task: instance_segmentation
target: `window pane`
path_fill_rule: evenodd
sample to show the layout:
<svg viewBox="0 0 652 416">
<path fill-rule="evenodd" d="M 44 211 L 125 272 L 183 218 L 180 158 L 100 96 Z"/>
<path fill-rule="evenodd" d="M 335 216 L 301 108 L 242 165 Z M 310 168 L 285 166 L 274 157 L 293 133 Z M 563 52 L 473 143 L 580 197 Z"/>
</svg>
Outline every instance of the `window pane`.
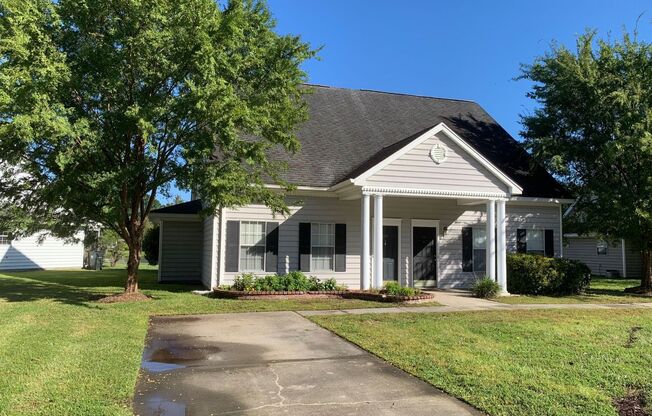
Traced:
<svg viewBox="0 0 652 416">
<path fill-rule="evenodd" d="M 249 247 L 241 247 L 240 256 L 240 271 L 264 271 L 264 255 L 265 247 L 257 246 L 251 246 Z"/>
<path fill-rule="evenodd" d="M 333 267 L 334 261 L 334 248 L 330 247 L 312 247 L 312 264 L 311 270 L 316 271 L 331 271 L 335 268 Z"/>
<path fill-rule="evenodd" d="M 9 235 L 5 232 L 0 231 L 0 245 L 9 245 L 10 243 Z"/>
<path fill-rule="evenodd" d="M 482 249 L 486 248 L 486 229 L 482 228 L 473 228 L 473 245 L 474 249 Z"/>
<path fill-rule="evenodd" d="M 527 230 L 526 235 L 527 252 L 539 252 L 544 253 L 544 234 L 542 230 Z"/>
<path fill-rule="evenodd" d="M 608 245 L 607 242 L 603 241 L 598 241 L 597 246 L 597 254 L 600 255 L 607 255 L 607 249 Z"/>
<path fill-rule="evenodd" d="M 484 271 L 486 268 L 486 250 L 484 249 L 474 249 L 473 252 L 473 270 L 476 271 Z"/>
<path fill-rule="evenodd" d="M 240 231 L 240 244 L 245 246 L 256 245 L 265 245 L 265 222 L 241 222 Z"/>
</svg>

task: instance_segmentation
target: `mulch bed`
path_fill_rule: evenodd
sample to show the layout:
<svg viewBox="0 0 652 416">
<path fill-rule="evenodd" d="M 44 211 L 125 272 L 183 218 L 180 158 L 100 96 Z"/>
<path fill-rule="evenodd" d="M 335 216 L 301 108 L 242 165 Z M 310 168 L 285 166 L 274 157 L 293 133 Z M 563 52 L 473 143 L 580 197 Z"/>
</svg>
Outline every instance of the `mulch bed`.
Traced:
<svg viewBox="0 0 652 416">
<path fill-rule="evenodd" d="M 390 295 L 383 293 L 360 291 L 347 290 L 343 291 L 240 291 L 217 289 L 213 289 L 213 295 L 218 298 L 241 299 L 245 300 L 260 299 L 301 299 L 305 298 L 309 299 L 322 298 L 339 298 L 369 300 L 371 301 L 403 303 L 408 302 L 416 302 L 433 299 L 433 295 L 424 293 L 412 296 L 400 296 Z"/>
<path fill-rule="evenodd" d="M 644 393 L 640 390 L 632 390 L 625 396 L 614 400 L 614 404 L 620 416 L 648 416 L 651 414 L 646 411 L 646 399 Z"/>
<path fill-rule="evenodd" d="M 149 296 L 139 292 L 135 293 L 123 293 L 104 297 L 97 300 L 98 303 L 119 303 L 124 302 L 147 301 L 153 299 Z"/>
</svg>

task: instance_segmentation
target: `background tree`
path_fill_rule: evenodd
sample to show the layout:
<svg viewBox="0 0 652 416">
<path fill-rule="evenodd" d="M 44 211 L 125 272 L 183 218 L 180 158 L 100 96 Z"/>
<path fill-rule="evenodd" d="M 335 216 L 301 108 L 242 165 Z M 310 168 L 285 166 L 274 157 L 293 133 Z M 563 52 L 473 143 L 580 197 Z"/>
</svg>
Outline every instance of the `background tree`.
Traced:
<svg viewBox="0 0 652 416">
<path fill-rule="evenodd" d="M 274 181 L 286 191 L 292 187 L 282 179 L 283 166 L 266 158 L 271 146 L 293 152 L 300 147 L 292 131 L 307 115 L 300 85 L 306 77 L 299 65 L 315 53 L 296 36 L 279 36 L 274 31 L 275 24 L 264 4 L 254 0 L 234 0 L 224 4 L 209 0 L 0 0 L 0 160 L 26 174 L 18 175 L 4 174 L 2 193 L 4 204 L 16 207 L 22 219 L 11 219 L 4 222 L 24 225 L 12 231 L 26 233 L 45 226 L 58 236 L 69 236 L 86 223 L 98 223 L 116 232 L 128 246 L 126 292 L 138 291 L 137 275 L 146 220 L 158 193 L 168 195 L 173 179 L 183 188 L 199 192 L 207 210 L 257 201 L 266 204 L 276 211 L 286 210 L 282 193 L 272 192 L 264 186 L 263 178 Z"/>
<path fill-rule="evenodd" d="M 523 135 L 530 150 L 579 197 L 575 209 L 580 213 L 581 221 L 577 224 L 582 232 L 597 232 L 612 238 L 623 237 L 640 245 L 644 268 L 640 287 L 635 290 L 648 292 L 652 291 L 652 46 L 627 34 L 617 41 L 596 40 L 595 32 L 589 31 L 578 39 L 576 50 L 572 51 L 562 46 L 556 46 L 547 54 L 536 59 L 532 65 L 523 66 L 521 78 L 535 82 L 528 95 L 540 105 L 533 113 L 522 117 Z"/>
<path fill-rule="evenodd" d="M 143 250 L 145 258 L 150 265 L 157 265 L 159 260 L 158 256 L 159 254 L 159 239 L 160 229 L 159 225 L 154 224 L 146 230 L 144 235 L 143 242 Z"/>
</svg>

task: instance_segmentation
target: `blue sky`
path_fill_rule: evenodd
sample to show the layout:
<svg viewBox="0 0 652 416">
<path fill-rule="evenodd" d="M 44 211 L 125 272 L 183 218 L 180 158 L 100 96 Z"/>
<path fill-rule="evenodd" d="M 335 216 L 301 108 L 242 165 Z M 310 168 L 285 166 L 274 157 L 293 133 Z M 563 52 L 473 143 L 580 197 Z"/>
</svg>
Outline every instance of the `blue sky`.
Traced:
<svg viewBox="0 0 652 416">
<path fill-rule="evenodd" d="M 308 62 L 304 67 L 311 83 L 358 89 L 369 89 L 431 96 L 474 100 L 480 104 L 518 140 L 519 115 L 530 112 L 535 104 L 524 96 L 529 88 L 528 82 L 512 80 L 519 74 L 519 64 L 532 62 L 535 57 L 549 50 L 552 41 L 573 47 L 577 36 L 587 28 L 596 28 L 602 37 L 620 37 L 623 27 L 633 31 L 638 17 L 643 13 L 638 26 L 640 39 L 652 41 L 652 3 L 638 0 L 614 1 L 512 1 L 457 0 L 453 1 L 417 0 L 399 1 L 375 0 L 268 0 L 268 4 L 278 24 L 277 32 L 297 34 L 314 46 L 323 46 L 319 60 Z"/>
</svg>

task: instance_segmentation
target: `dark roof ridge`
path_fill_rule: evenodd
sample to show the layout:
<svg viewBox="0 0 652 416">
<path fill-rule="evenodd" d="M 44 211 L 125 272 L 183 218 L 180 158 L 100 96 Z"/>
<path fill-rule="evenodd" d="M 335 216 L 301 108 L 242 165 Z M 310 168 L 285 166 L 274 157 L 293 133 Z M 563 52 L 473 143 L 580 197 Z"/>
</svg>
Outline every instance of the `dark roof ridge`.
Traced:
<svg viewBox="0 0 652 416">
<path fill-rule="evenodd" d="M 380 94 L 384 94 L 417 98 L 427 99 L 431 100 L 450 101 L 462 102 L 471 103 L 479 105 L 476 101 L 468 99 L 449 98 L 443 97 L 438 97 L 425 95 L 402 93 L 389 91 L 385 91 L 370 89 L 358 89 L 352 88 L 331 86 L 322 84 L 303 83 L 303 85 L 311 87 L 326 88 L 331 89 L 352 91 L 367 92 Z"/>
</svg>

